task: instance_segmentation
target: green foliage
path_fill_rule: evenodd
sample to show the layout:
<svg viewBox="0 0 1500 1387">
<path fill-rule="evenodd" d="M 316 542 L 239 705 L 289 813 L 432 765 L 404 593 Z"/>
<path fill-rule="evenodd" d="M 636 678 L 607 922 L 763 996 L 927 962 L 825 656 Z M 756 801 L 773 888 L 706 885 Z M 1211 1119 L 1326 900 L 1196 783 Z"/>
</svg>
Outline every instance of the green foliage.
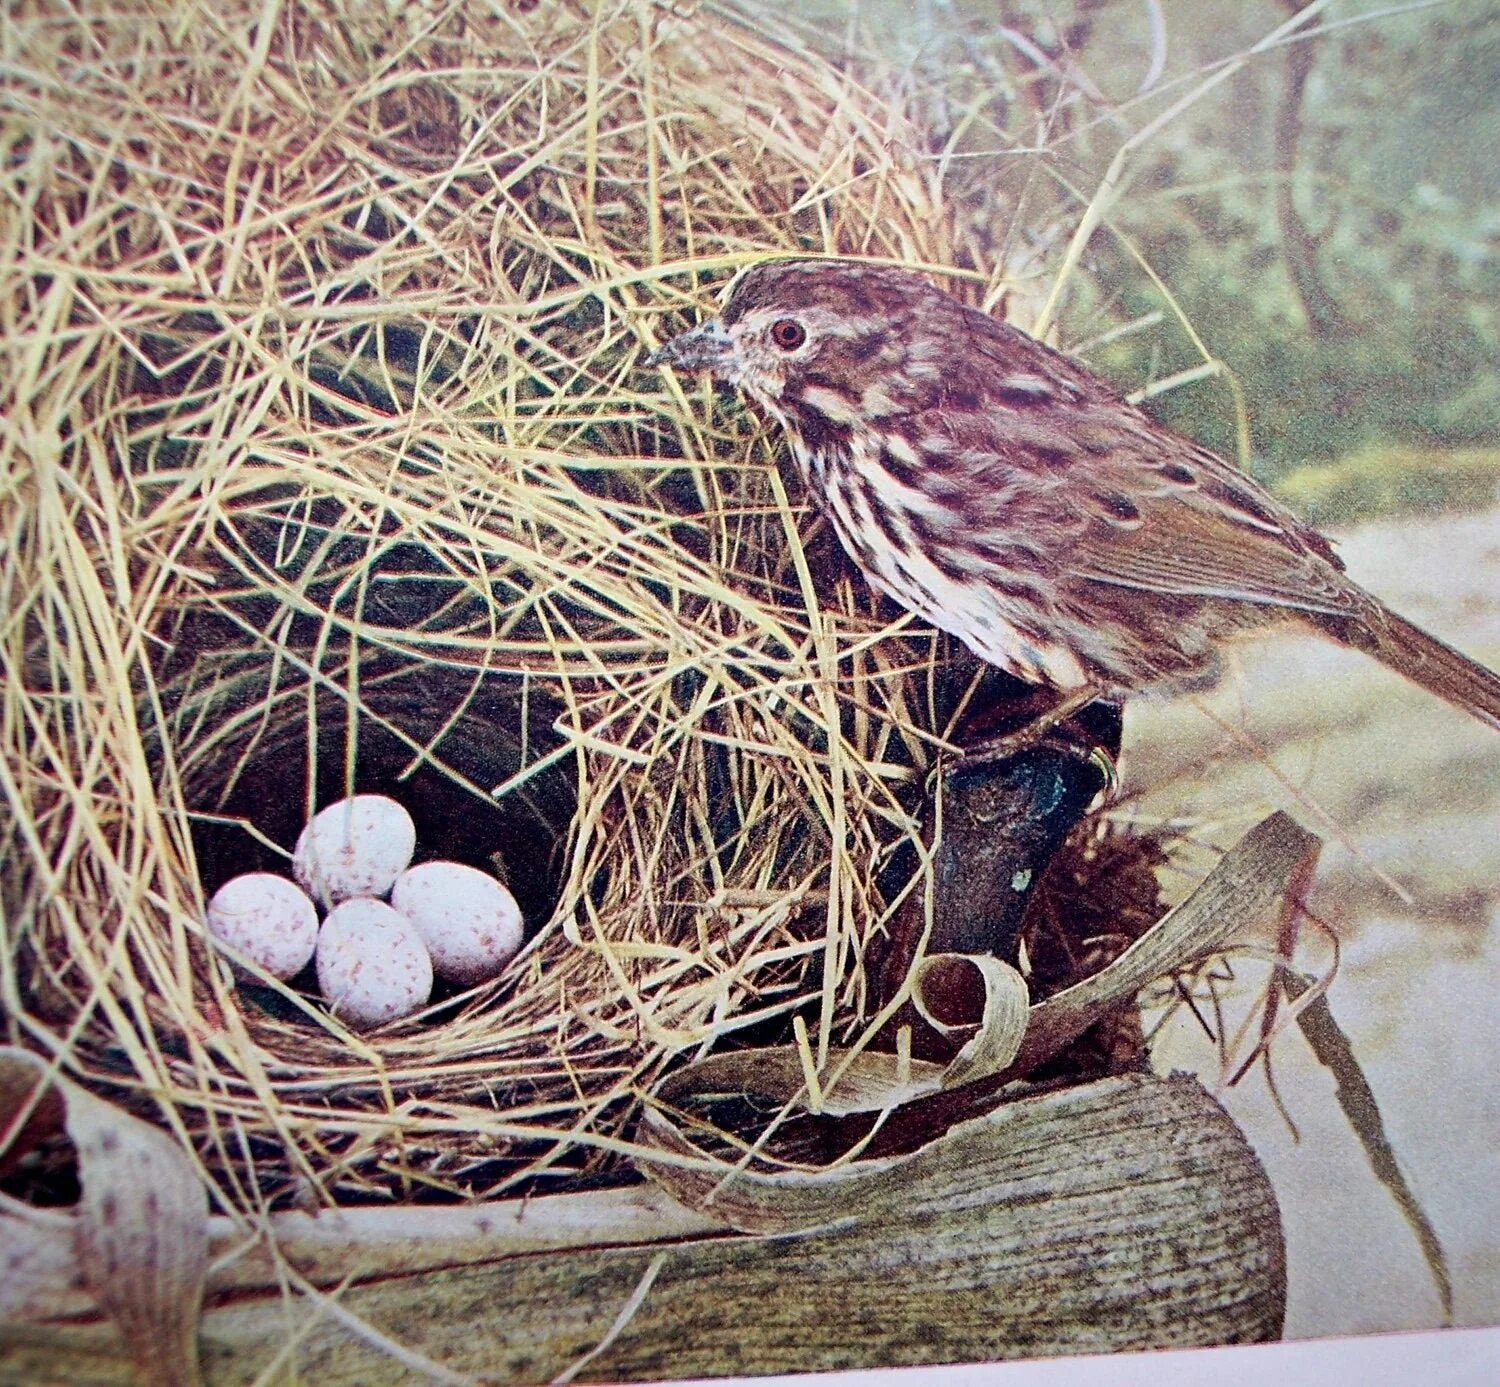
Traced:
<svg viewBox="0 0 1500 1387">
<path fill-rule="evenodd" d="M 1276 473 L 1310 459 L 1327 458 L 1385 440 L 1439 447 L 1493 440 L 1500 401 L 1495 372 L 1500 281 L 1494 249 L 1494 212 L 1457 205 L 1427 184 L 1396 204 L 1352 206 L 1330 225 L 1317 258 L 1327 268 L 1321 277 L 1339 311 L 1334 325 L 1320 329 L 1310 322 L 1278 249 L 1276 226 L 1268 214 L 1258 225 L 1249 218 L 1244 188 L 1204 193 L 1195 198 L 1199 235 L 1151 224 L 1152 208 L 1134 210 L 1154 262 L 1171 267 L 1170 286 L 1183 311 L 1239 378 L 1251 406 L 1255 451 Z M 1196 400 L 1168 396 L 1161 411 L 1174 425 L 1191 426 L 1200 416 Z M 1158 306 L 1150 286 L 1133 285 L 1121 298 L 1127 312 Z M 1096 264 L 1106 278 L 1128 269 L 1119 251 L 1104 251 Z M 1185 349 L 1155 344 L 1172 366 L 1192 360 Z M 1227 418 L 1207 441 L 1222 448 L 1232 442 Z"/>
<path fill-rule="evenodd" d="M 1114 224 L 1143 252 L 1208 347 L 1237 376 L 1248 404 L 1254 457 L 1268 475 L 1386 443 L 1441 448 L 1494 442 L 1500 411 L 1500 194 L 1493 152 L 1500 140 L 1494 93 L 1500 86 L 1500 13 L 1488 6 L 1457 5 L 1359 24 L 1306 40 L 1309 69 L 1301 108 L 1291 105 L 1290 52 L 1257 59 L 1227 85 L 1225 95 L 1196 107 L 1149 146 L 1132 190 L 1122 201 Z M 1125 339 L 1114 363 L 1131 378 L 1165 374 L 1196 363 L 1196 352 L 1170 318 L 1157 333 Z M 1128 317 L 1164 306 L 1124 243 L 1097 237 L 1092 268 L 1102 281 L 1121 285 L 1119 310 Z M 1223 450 L 1235 446 L 1232 409 L 1206 411 L 1201 390 L 1162 396 L 1159 415 Z M 1204 63 L 1215 50 L 1209 4 L 1193 9 L 1204 36 L 1193 52 Z M 1296 130 L 1291 173 L 1276 169 L 1275 146 Z M 1278 7 L 1251 7 L 1268 30 Z M 1277 205 L 1284 192 L 1292 198 L 1291 216 Z"/>
</svg>

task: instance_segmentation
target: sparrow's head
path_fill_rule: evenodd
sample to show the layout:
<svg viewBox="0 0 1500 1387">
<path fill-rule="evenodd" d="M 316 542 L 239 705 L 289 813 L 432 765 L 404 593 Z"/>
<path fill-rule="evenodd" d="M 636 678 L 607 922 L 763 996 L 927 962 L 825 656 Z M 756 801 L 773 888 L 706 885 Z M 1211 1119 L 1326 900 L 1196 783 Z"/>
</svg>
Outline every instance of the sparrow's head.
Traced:
<svg viewBox="0 0 1500 1387">
<path fill-rule="evenodd" d="M 780 260 L 748 268 L 729 285 L 721 314 L 674 338 L 646 358 L 646 365 L 670 365 L 684 371 L 707 372 L 741 389 L 783 418 L 814 412 L 834 422 L 847 423 L 868 410 L 867 393 L 913 365 L 914 324 L 923 321 L 937 305 L 958 306 L 912 272 L 856 262 L 828 260 Z"/>
</svg>

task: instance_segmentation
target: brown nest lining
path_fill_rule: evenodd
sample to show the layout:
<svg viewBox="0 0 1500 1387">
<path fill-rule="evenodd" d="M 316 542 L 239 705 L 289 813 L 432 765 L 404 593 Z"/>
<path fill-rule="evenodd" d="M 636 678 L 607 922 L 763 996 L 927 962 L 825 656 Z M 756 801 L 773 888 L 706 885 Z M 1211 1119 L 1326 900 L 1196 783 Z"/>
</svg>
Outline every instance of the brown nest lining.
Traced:
<svg viewBox="0 0 1500 1387">
<path fill-rule="evenodd" d="M 548 1171 L 571 1176 L 607 1158 L 639 1093 L 672 1058 L 811 1001 L 819 1045 L 849 1039 L 867 1008 L 862 952 L 893 906 L 877 882 L 896 845 L 916 834 L 911 801 L 963 682 L 938 673 L 930 639 L 873 639 L 888 623 L 787 498 L 754 422 L 638 367 L 639 354 L 710 300 L 699 280 L 771 249 L 807 249 L 988 268 L 944 217 L 939 173 L 900 112 L 824 61 L 690 11 L 644 5 L 441 8 L 218 5 L 181 24 L 150 9 L 85 4 L 63 16 L 42 5 L 13 19 L 5 121 L 4 700 L 5 1011 L 10 1035 L 153 1113 L 192 1146 L 235 1208 L 293 1189 L 315 1199 L 427 1188 L 496 1192 Z M 391 792 L 413 808 L 429 855 L 503 856 L 538 936 L 497 983 L 414 1021 L 356 1036 L 290 991 L 239 992 L 201 944 L 204 894 L 237 870 L 277 866 L 309 810 L 351 789 Z"/>
</svg>

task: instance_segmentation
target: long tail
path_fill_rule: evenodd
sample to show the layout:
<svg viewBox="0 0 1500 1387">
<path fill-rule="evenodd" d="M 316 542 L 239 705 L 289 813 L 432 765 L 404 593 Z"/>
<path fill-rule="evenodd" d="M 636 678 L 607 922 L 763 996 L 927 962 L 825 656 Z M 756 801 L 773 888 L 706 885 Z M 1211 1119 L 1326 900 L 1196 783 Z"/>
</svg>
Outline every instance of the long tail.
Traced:
<svg viewBox="0 0 1500 1387">
<path fill-rule="evenodd" d="M 1495 728 L 1500 730 L 1500 675 L 1483 666 L 1382 605 L 1377 605 L 1349 635 L 1349 643 L 1367 652 L 1412 681 Z"/>
</svg>

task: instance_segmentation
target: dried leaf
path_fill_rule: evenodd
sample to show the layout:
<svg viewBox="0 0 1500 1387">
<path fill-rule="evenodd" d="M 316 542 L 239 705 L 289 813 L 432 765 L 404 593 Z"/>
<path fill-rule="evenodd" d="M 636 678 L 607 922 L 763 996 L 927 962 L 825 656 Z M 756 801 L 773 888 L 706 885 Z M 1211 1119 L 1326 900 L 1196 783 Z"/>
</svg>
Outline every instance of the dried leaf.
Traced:
<svg viewBox="0 0 1500 1387">
<path fill-rule="evenodd" d="M 1453 1288 L 1446 1257 L 1433 1226 L 1401 1170 L 1383 1122 L 1374 1093 L 1359 1064 L 1348 1039 L 1336 1021 L 1325 996 L 1319 996 L 1297 1011 L 1298 1025 L 1318 1060 L 1328 1069 L 1336 1081 L 1336 1099 L 1357 1136 L 1376 1177 L 1385 1186 L 1417 1240 L 1439 1294 L 1444 1327 L 1452 1324 Z M 1283 977 L 1289 1000 L 1295 1004 L 1310 985 L 1289 971 Z"/>
<path fill-rule="evenodd" d="M 1281 902 L 1300 864 L 1320 846 L 1320 840 L 1278 810 L 1244 835 L 1221 859 L 1195 890 L 1114 961 L 1094 975 L 1031 1008 L 1028 1032 L 1010 1072 L 1020 1076 L 1052 1057 L 1086 1029 L 1155 980 L 1219 949 Z"/>
<path fill-rule="evenodd" d="M 943 954 L 925 958 L 919 966 L 911 998 L 920 1015 L 940 1033 L 950 1036 L 971 1028 L 973 1033 L 943 1071 L 942 1087 L 954 1087 L 1003 1071 L 1014 1062 L 1029 1028 L 1029 990 L 1023 977 L 1014 967 L 996 957 Z M 978 1028 L 952 1026 L 939 1018 L 925 989 L 932 978 L 956 967 L 972 968 L 981 978 L 984 1000 Z"/>
<path fill-rule="evenodd" d="M 46 1112 L 58 1093 L 64 1106 L 64 1128 L 77 1149 L 82 1197 L 69 1214 L 50 1216 L 8 1202 L 4 1209 L 7 1234 L 5 1306 L 26 1307 L 72 1286 L 78 1279 L 118 1325 L 142 1382 L 155 1387 L 199 1387 L 195 1337 L 208 1263 L 208 1199 L 189 1159 L 168 1136 L 51 1072 L 38 1057 L 15 1047 L 0 1047 L 0 1093 L 9 1105 L 0 1112 L 0 1129 L 8 1130 L 29 1111 Z M 13 1247 L 8 1236 L 13 1230 L 20 1235 Z"/>
</svg>

